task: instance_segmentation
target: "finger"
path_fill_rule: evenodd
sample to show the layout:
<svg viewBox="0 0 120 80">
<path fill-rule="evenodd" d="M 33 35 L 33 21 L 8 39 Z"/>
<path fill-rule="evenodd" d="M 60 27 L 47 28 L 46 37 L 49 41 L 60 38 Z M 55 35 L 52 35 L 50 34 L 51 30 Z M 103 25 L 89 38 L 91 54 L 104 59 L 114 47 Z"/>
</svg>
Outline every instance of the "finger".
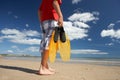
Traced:
<svg viewBox="0 0 120 80">
<path fill-rule="evenodd" d="M 59 27 L 62 27 L 64 25 L 60 24 L 59 23 Z"/>
<path fill-rule="evenodd" d="M 59 27 L 62 26 L 62 23 L 58 22 L 58 25 Z"/>
</svg>

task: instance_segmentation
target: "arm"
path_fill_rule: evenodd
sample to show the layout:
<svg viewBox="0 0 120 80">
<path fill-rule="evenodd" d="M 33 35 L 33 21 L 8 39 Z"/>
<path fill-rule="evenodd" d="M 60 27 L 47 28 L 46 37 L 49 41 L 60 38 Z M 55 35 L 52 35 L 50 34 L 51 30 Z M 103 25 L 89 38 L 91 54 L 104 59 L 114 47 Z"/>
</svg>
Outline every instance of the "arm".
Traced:
<svg viewBox="0 0 120 80">
<path fill-rule="evenodd" d="M 59 17 L 58 21 L 58 25 L 61 26 L 63 26 L 63 16 L 59 5 L 57 0 L 54 0 L 53 2 L 53 6 L 57 13 Z"/>
</svg>

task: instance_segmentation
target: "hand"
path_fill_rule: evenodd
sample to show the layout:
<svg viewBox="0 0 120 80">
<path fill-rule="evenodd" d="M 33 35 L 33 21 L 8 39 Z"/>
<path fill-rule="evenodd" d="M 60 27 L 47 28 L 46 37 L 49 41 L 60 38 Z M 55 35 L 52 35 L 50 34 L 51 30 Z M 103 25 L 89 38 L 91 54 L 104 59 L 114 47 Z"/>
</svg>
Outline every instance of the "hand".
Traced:
<svg viewBox="0 0 120 80">
<path fill-rule="evenodd" d="M 63 17 L 59 17 L 58 22 L 59 27 L 62 27 L 63 25 Z"/>
</svg>

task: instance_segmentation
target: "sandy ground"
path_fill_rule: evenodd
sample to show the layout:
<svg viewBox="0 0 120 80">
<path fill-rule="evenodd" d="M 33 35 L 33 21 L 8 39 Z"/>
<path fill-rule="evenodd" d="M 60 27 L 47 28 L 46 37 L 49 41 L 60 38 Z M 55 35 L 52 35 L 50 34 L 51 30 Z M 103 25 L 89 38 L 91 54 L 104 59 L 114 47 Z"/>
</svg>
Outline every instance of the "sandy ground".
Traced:
<svg viewBox="0 0 120 80">
<path fill-rule="evenodd" d="M 53 75 L 37 75 L 36 72 L 38 71 L 40 63 L 36 61 L 37 62 L 33 61 L 16 60 L 7 60 L 0 58 L 0 80 L 120 80 L 120 67 L 114 66 L 110 66 L 94 65 L 86 64 L 70 63 L 65 63 L 57 62 L 53 64 L 50 64 L 51 67 L 56 69 L 56 73 Z"/>
</svg>

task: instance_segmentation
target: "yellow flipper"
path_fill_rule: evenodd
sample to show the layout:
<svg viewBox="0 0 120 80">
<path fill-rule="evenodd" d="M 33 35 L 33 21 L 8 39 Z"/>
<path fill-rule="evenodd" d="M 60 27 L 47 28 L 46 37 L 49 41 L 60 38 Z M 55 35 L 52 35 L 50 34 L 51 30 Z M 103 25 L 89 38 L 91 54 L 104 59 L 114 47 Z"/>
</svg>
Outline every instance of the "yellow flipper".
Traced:
<svg viewBox="0 0 120 80">
<path fill-rule="evenodd" d="M 67 35 L 66 36 L 66 42 L 64 42 L 64 43 L 59 40 L 58 42 L 58 46 L 61 58 L 63 61 L 67 61 L 70 60 L 70 51 L 71 53 L 70 41 Z"/>
<path fill-rule="evenodd" d="M 51 63 L 55 63 L 54 62 L 56 58 L 56 54 L 58 49 L 59 49 L 60 56 L 63 61 L 67 61 L 70 60 L 70 49 L 71 51 L 70 45 L 70 41 L 67 35 L 66 36 L 66 42 L 64 42 L 64 43 L 59 40 L 61 39 L 58 39 L 58 40 L 55 44 L 54 40 L 54 36 L 55 32 L 53 31 L 50 41 L 49 48 L 49 59 Z"/>
<path fill-rule="evenodd" d="M 56 54 L 58 49 L 58 44 L 54 42 L 54 33 L 56 32 L 53 31 L 50 41 L 49 48 L 49 59 L 52 64 L 54 62 L 56 58 Z"/>
</svg>

